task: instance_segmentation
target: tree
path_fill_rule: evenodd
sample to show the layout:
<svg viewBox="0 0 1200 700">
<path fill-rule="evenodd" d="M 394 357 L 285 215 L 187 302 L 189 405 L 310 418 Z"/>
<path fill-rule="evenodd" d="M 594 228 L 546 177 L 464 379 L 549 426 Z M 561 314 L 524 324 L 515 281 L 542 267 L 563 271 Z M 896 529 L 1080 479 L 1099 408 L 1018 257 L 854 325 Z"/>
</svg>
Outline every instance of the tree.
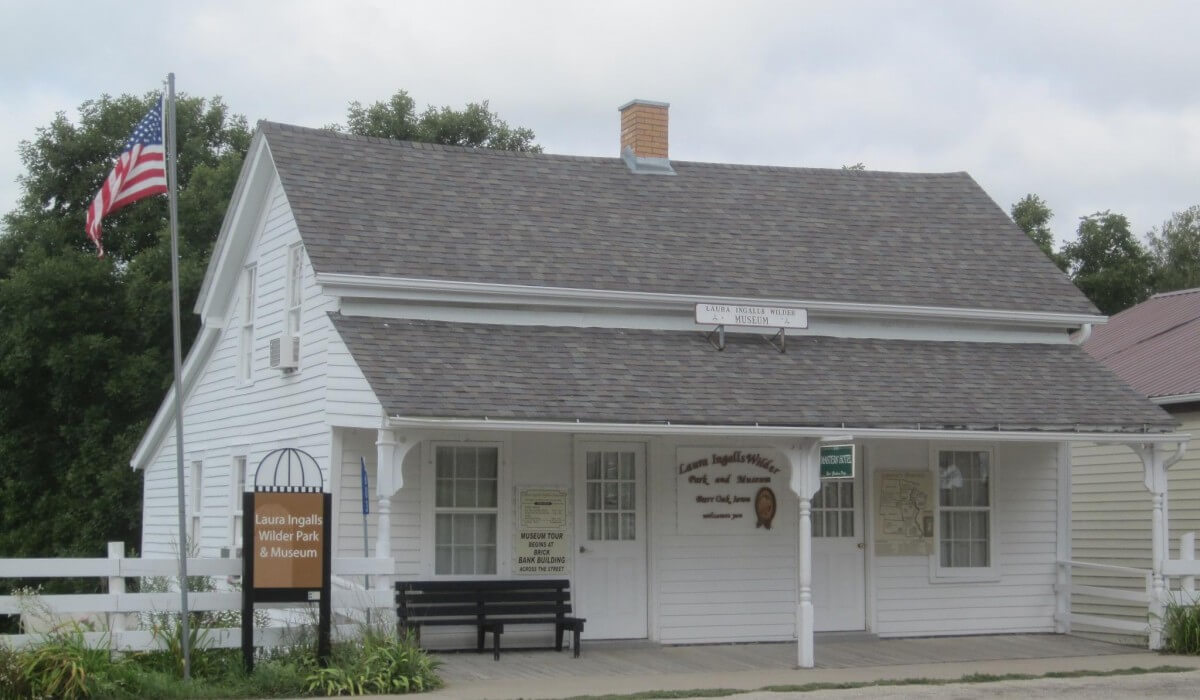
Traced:
<svg viewBox="0 0 1200 700">
<path fill-rule="evenodd" d="M 166 200 L 162 196 L 142 201 L 111 215 L 104 223 L 105 258 L 100 259 L 84 234 L 85 211 L 133 127 L 158 95 L 92 99 L 81 105 L 77 123 L 61 113 L 18 148 L 25 167 L 18 206 L 4 218 L 5 233 L 0 239 L 0 408 L 0 556 L 97 555 L 106 540 L 140 542 L 141 475 L 128 468 L 129 457 L 169 385 L 171 373 L 170 282 Z M 230 114 L 222 101 L 183 97 L 178 100 L 181 294 L 183 310 L 191 308 L 250 138 L 245 119 Z M 185 347 L 197 329 L 196 319 L 185 313 Z"/>
<path fill-rule="evenodd" d="M 1155 267 L 1155 291 L 1162 292 L 1200 287 L 1200 204 L 1175 213 L 1159 228 L 1153 229 L 1149 235 L 1149 245 Z"/>
<path fill-rule="evenodd" d="M 1105 211 L 1081 217 L 1076 239 L 1063 247 L 1062 254 L 1069 266 L 1072 281 L 1104 314 L 1114 314 L 1144 300 L 1149 296 L 1153 274 L 1152 258 L 1141 243 L 1131 234 L 1126 216 Z"/>
<path fill-rule="evenodd" d="M 3 218 L 0 243 L 0 557 L 98 555 L 107 540 L 141 541 L 141 476 L 129 468 L 129 458 L 171 383 L 170 257 L 166 197 L 145 199 L 108 217 L 104 223 L 105 258 L 99 259 L 84 233 L 86 208 L 112 167 L 114 156 L 157 95 L 121 96 L 84 101 L 74 122 L 61 113 L 18 147 L 25 167 L 18 206 Z M 178 99 L 181 310 L 185 351 L 199 327 L 192 309 L 251 137 L 245 118 L 231 114 L 221 100 L 183 97 Z M 428 109 L 417 119 L 403 90 L 387 105 L 350 105 L 349 122 L 355 133 L 540 152 L 529 129 L 511 128 L 480 102 L 461 111 Z"/>
<path fill-rule="evenodd" d="M 841 168 L 842 170 L 851 171 L 857 171 L 859 172 L 867 170 L 865 164 L 861 162 L 858 162 L 851 165 L 842 165 Z"/>
<path fill-rule="evenodd" d="M 1051 259 L 1061 270 L 1066 271 L 1068 266 L 1067 262 L 1062 255 L 1053 250 L 1053 235 L 1048 225 L 1049 220 L 1053 217 L 1053 212 L 1039 196 L 1031 193 L 1027 195 L 1011 206 L 1010 211 L 1014 223 L 1026 233 L 1039 247 L 1047 257 Z"/>
<path fill-rule="evenodd" d="M 483 147 L 505 150 L 540 153 L 543 149 L 534 143 L 534 132 L 527 128 L 512 128 L 489 109 L 489 102 L 469 103 L 461 110 L 455 110 L 448 106 L 437 108 L 428 105 L 418 116 L 413 98 L 405 91 L 400 89 L 386 102 L 377 102 L 367 107 L 356 101 L 351 102 L 348 108 L 346 128 L 331 124 L 326 128 L 343 130 L 359 135 L 453 145 Z"/>
</svg>

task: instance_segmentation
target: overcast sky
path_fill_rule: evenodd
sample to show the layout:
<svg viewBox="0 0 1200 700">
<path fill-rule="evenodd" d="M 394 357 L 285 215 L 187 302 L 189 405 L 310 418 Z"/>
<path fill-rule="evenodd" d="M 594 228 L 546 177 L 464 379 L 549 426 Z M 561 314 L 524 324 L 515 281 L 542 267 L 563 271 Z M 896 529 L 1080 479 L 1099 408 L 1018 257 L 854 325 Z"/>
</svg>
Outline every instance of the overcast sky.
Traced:
<svg viewBox="0 0 1200 700">
<path fill-rule="evenodd" d="M 1059 239 L 1072 238 L 1079 216 L 1106 208 L 1127 215 L 1140 235 L 1176 211 L 1200 202 L 1200 40 L 1200 2 L 1028 2 L 699 2 L 353 2 L 349 0 L 293 2 L 191 0 L 164 11 L 162 2 L 0 2 L 0 212 L 14 208 L 22 169 L 16 147 L 61 110 L 73 118 L 81 101 L 103 94 L 145 93 L 174 70 L 179 91 L 202 96 L 221 95 L 237 114 L 316 127 L 343 120 L 348 101 L 379 101 L 404 88 L 421 104 L 457 106 L 484 99 L 510 124 L 531 127 L 548 153 L 616 156 L 619 104 L 636 97 L 670 102 L 670 152 L 674 159 L 823 167 L 864 162 L 870 169 L 970 172 L 1005 210 L 1027 192 L 1039 193 L 1055 211 L 1054 228 Z"/>
</svg>

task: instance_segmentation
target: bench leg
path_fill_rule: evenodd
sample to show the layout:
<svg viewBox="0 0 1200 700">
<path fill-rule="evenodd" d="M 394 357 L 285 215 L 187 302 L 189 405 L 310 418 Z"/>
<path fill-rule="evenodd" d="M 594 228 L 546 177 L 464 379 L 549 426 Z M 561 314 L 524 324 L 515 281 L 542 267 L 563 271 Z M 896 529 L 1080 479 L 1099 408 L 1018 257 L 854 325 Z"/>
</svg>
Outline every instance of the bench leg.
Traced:
<svg viewBox="0 0 1200 700">
<path fill-rule="evenodd" d="M 580 638 L 582 626 L 576 625 L 573 630 L 573 654 L 574 658 L 579 658 L 580 654 Z"/>
<path fill-rule="evenodd" d="M 477 653 L 483 653 L 485 648 L 485 638 L 486 628 L 482 625 L 477 625 Z"/>
<path fill-rule="evenodd" d="M 564 628 L 563 624 L 556 624 L 555 649 L 557 651 L 562 651 L 563 646 Z"/>
<path fill-rule="evenodd" d="M 500 628 L 497 627 L 492 629 L 493 637 L 493 653 L 495 661 L 499 661 L 500 655 Z"/>
</svg>

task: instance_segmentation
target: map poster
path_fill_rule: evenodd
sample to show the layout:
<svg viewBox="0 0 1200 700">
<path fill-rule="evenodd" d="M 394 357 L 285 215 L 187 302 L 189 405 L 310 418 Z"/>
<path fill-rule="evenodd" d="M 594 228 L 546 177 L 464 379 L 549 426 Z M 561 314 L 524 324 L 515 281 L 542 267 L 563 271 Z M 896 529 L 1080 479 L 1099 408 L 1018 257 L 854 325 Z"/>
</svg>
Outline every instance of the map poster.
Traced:
<svg viewBox="0 0 1200 700">
<path fill-rule="evenodd" d="M 877 516 L 875 520 L 875 555 L 880 556 L 926 556 L 932 553 L 933 541 L 933 498 L 937 496 L 933 491 L 932 473 L 928 471 L 892 471 L 882 470 L 876 472 L 874 501 L 877 508 Z"/>
<path fill-rule="evenodd" d="M 568 495 L 567 489 L 518 487 L 517 492 L 517 523 L 513 559 L 513 574 L 520 576 L 569 576 Z"/>
</svg>

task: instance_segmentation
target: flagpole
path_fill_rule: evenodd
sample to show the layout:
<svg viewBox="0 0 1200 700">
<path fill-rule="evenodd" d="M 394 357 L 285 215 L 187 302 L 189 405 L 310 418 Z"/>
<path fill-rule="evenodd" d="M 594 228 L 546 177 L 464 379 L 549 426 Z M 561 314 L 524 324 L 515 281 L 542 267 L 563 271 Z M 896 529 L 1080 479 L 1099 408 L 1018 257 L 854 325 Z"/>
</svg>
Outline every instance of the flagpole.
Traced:
<svg viewBox="0 0 1200 700">
<path fill-rule="evenodd" d="M 188 546 L 186 526 L 183 437 L 183 388 L 181 378 L 181 350 L 178 232 L 177 181 L 177 149 L 175 96 L 175 73 L 168 73 L 167 132 L 169 214 L 170 221 L 172 292 L 174 390 L 175 402 L 177 495 L 179 542 L 179 574 L 181 597 L 181 642 L 183 657 L 183 679 L 190 679 L 190 625 L 188 605 L 188 585 L 187 564 Z"/>
</svg>

